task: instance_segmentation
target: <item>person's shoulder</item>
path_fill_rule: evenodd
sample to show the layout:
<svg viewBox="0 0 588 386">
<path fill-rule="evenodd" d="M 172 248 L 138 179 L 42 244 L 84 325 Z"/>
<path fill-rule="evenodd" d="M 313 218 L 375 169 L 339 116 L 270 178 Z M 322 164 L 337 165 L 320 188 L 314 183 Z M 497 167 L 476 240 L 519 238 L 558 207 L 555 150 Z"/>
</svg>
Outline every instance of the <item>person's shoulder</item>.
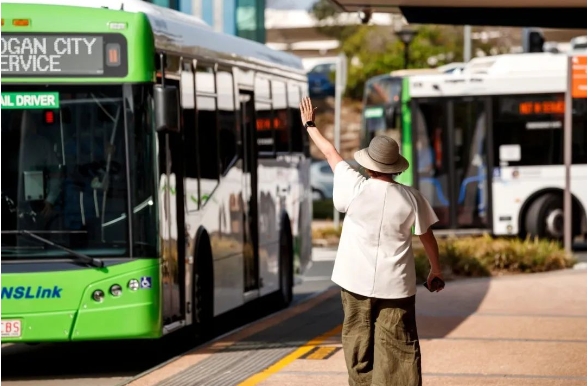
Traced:
<svg viewBox="0 0 588 386">
<path fill-rule="evenodd" d="M 351 176 L 355 178 L 358 177 L 363 177 L 359 172 L 350 165 L 347 161 L 343 160 L 341 160 L 335 165 L 334 172 L 335 176 Z"/>
<path fill-rule="evenodd" d="M 417 203 L 421 201 L 423 197 L 422 193 L 416 188 L 412 186 L 402 184 L 398 183 L 400 184 L 394 184 L 396 185 L 407 194 L 412 198 L 410 199 L 417 202 Z"/>
<path fill-rule="evenodd" d="M 420 191 L 416 188 L 415 187 L 399 183 L 398 185 L 399 185 L 404 188 L 411 193 L 415 195 L 421 195 Z"/>
<path fill-rule="evenodd" d="M 341 172 L 351 169 L 351 167 L 348 162 L 344 160 L 340 160 L 335 166 L 334 171 L 336 174 L 338 171 Z"/>
</svg>

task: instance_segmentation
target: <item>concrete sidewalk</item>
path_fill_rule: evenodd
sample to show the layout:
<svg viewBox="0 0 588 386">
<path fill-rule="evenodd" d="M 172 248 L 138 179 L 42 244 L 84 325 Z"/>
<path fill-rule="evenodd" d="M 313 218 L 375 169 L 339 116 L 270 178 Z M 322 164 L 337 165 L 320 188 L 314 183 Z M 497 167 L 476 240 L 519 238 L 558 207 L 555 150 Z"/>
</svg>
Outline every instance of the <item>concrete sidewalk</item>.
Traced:
<svg viewBox="0 0 588 386">
<path fill-rule="evenodd" d="M 473 279 L 450 282 L 443 292 L 432 294 L 420 288 L 417 297 L 417 313 L 423 360 L 424 385 L 447 386 L 567 385 L 586 385 L 587 336 L 586 327 L 586 270 L 567 270 L 548 273 L 519 275 L 487 279 Z M 313 350 L 317 355 L 288 356 L 241 385 L 286 386 L 335 386 L 347 385 L 347 375 L 340 340 L 340 332 L 332 331 L 330 335 L 318 338 L 306 345 L 322 347 Z"/>
</svg>

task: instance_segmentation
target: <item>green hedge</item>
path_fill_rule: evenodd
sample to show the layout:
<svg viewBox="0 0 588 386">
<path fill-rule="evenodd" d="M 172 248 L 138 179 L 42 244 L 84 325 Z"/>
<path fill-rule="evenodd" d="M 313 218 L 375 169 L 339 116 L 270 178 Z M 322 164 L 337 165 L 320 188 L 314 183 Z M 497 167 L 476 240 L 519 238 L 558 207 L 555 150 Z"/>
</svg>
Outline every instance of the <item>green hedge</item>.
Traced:
<svg viewBox="0 0 588 386">
<path fill-rule="evenodd" d="M 494 273 L 528 273 L 549 271 L 568 268 L 572 267 L 577 261 L 573 256 L 565 251 L 558 242 L 537 239 L 495 238 L 488 235 L 472 237 L 453 238 L 438 240 L 442 267 L 458 276 L 475 277 L 489 276 Z M 429 263 L 424 249 L 415 247 L 415 260 L 418 280 L 425 280 L 429 271 Z"/>
<path fill-rule="evenodd" d="M 326 199 L 324 200 L 319 200 L 313 201 L 313 219 L 320 220 L 332 220 L 334 211 L 333 203 L 332 199 Z M 342 221 L 345 215 L 342 213 L 340 214 L 340 218 Z"/>
<path fill-rule="evenodd" d="M 441 267 L 456 276 L 475 277 L 483 277 L 498 273 L 527 273 L 551 271 L 573 267 L 577 260 L 563 249 L 560 243 L 542 239 L 494 238 L 489 235 L 438 239 Z M 420 282 L 425 280 L 429 272 L 430 265 L 422 245 L 415 245 L 414 249 L 417 278 Z M 313 229 L 313 239 L 327 239 L 336 244 L 341 233 L 341 228 L 326 227 Z"/>
</svg>

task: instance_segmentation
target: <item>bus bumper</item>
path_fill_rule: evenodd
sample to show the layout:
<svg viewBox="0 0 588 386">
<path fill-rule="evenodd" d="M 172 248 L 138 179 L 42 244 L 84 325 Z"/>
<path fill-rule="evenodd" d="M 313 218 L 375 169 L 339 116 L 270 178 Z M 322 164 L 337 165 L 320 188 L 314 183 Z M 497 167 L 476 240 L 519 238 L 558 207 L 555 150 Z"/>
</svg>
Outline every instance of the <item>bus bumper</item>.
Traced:
<svg viewBox="0 0 588 386">
<path fill-rule="evenodd" d="M 161 309 L 161 286 L 159 280 L 159 259 L 136 259 L 102 269 L 92 268 L 77 270 L 2 274 L 2 343 L 24 343 L 155 338 L 162 336 Z"/>
</svg>

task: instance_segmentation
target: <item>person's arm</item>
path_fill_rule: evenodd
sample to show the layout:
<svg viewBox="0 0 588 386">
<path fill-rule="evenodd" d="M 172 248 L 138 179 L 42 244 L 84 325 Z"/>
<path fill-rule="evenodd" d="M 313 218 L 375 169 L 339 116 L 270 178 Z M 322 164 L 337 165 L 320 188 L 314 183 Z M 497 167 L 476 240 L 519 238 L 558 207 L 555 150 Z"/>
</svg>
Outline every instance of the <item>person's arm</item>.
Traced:
<svg viewBox="0 0 588 386">
<path fill-rule="evenodd" d="M 427 280 L 428 285 L 431 286 L 431 281 L 436 277 L 442 278 L 442 273 L 440 264 L 439 259 L 439 250 L 437 242 L 431 228 L 430 228 L 424 233 L 418 236 L 424 248 L 429 260 L 431 268 Z"/>
<path fill-rule="evenodd" d="M 429 286 L 430 288 L 432 280 L 436 277 L 443 279 L 442 274 L 439 256 L 439 248 L 435 237 L 431 228 L 432 225 L 438 222 L 438 217 L 431 206 L 418 190 L 411 188 L 413 194 L 415 207 L 415 234 L 418 235 L 421 242 L 424 248 L 430 263 L 431 268 L 427 280 Z"/>
<path fill-rule="evenodd" d="M 431 228 L 429 228 L 425 233 L 418 236 L 427 254 L 431 267 L 432 272 L 435 274 L 441 274 L 441 269 L 439 259 L 439 250 L 437 242 Z"/>
<path fill-rule="evenodd" d="M 317 127 L 308 127 L 307 132 L 317 147 L 324 155 L 334 173 L 337 164 L 343 160 L 341 156 L 332 143 L 327 140 L 320 132 Z M 313 108 L 309 97 L 305 97 L 300 104 L 301 118 L 303 124 L 310 121 L 314 122 L 315 114 L 314 112 L 316 108 Z"/>
</svg>

